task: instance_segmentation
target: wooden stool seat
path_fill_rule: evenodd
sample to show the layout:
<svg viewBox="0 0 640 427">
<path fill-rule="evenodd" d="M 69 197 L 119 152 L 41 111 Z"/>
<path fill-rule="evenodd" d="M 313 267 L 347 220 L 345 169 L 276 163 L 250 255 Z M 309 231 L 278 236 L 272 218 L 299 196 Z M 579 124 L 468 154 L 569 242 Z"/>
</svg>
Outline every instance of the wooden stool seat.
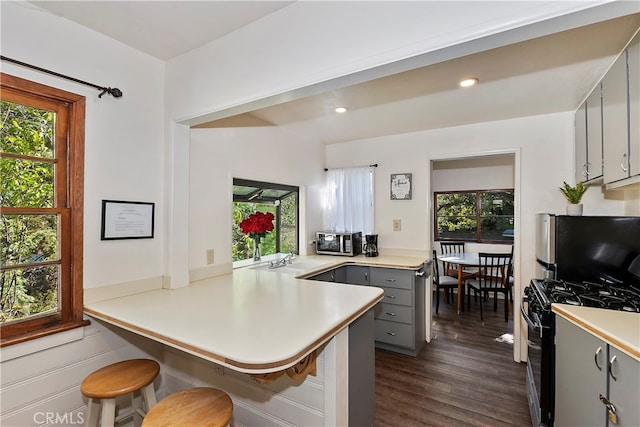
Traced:
<svg viewBox="0 0 640 427">
<path fill-rule="evenodd" d="M 132 407 L 134 416 L 139 413 L 139 399 L 135 394 L 141 392 L 146 404 L 147 411 L 153 407 L 156 403 L 155 391 L 152 383 L 160 371 L 160 366 L 156 361 L 148 359 L 133 359 L 112 364 L 95 371 L 85 378 L 81 385 L 81 392 L 89 398 L 88 407 L 88 414 L 86 418 L 86 426 L 96 426 L 100 404 L 102 403 L 102 426 L 113 426 L 116 421 L 115 412 L 115 398 L 132 393 Z"/>
<path fill-rule="evenodd" d="M 142 423 L 142 427 L 168 427 L 172 426 L 189 427 L 220 427 L 228 425 L 233 411 L 233 403 L 229 396 L 223 391 L 208 387 L 198 387 L 180 391 L 170 395 L 162 400 L 147 413 Z"/>
</svg>

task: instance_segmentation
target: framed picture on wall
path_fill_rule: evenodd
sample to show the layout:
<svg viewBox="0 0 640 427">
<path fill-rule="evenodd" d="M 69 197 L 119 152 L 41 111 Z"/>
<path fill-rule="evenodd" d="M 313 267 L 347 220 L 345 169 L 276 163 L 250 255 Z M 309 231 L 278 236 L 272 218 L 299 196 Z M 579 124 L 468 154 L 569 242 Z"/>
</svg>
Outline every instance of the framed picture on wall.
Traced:
<svg viewBox="0 0 640 427">
<path fill-rule="evenodd" d="M 412 173 L 401 173 L 399 174 L 391 174 L 390 185 L 390 196 L 391 200 L 412 200 Z"/>
<path fill-rule="evenodd" d="M 102 207 L 101 240 L 134 239 L 154 238 L 154 203 L 129 201 L 102 200 Z"/>
</svg>

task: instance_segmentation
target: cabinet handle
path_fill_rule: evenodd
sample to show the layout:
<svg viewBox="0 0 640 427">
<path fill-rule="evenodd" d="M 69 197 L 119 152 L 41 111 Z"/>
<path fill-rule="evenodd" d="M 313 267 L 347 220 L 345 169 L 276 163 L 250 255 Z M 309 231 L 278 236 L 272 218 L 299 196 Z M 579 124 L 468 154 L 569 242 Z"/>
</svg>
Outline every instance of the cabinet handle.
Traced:
<svg viewBox="0 0 640 427">
<path fill-rule="evenodd" d="M 368 272 L 365 271 L 364 276 L 365 276 L 365 280 L 368 280 Z"/>
<path fill-rule="evenodd" d="M 584 179 L 587 180 L 588 178 L 588 164 L 584 164 L 582 168 L 582 172 L 581 173 Z"/>
<path fill-rule="evenodd" d="M 392 336 L 396 336 L 396 333 L 394 332 L 385 332 L 389 335 Z"/>
<path fill-rule="evenodd" d="M 388 298 L 394 299 L 397 297 L 394 295 L 384 295 Z"/>
<path fill-rule="evenodd" d="M 392 316 L 396 316 L 396 313 L 390 312 L 386 312 L 387 315 Z"/>
<path fill-rule="evenodd" d="M 609 370 L 609 374 L 614 381 L 617 381 L 617 377 L 614 375 L 613 371 L 614 365 L 616 362 L 616 356 L 614 355 L 610 360 L 608 370 Z"/>
<path fill-rule="evenodd" d="M 603 370 L 599 362 L 599 357 L 602 351 L 602 347 L 601 346 L 597 348 L 597 349 L 594 356 L 594 360 L 595 364 L 599 371 Z"/>
<path fill-rule="evenodd" d="M 387 282 L 394 282 L 397 280 L 395 279 L 386 279 Z"/>
<path fill-rule="evenodd" d="M 628 170 L 626 158 L 627 158 L 627 154 L 626 153 L 622 155 L 620 166 L 623 171 L 623 172 L 627 172 Z"/>
</svg>

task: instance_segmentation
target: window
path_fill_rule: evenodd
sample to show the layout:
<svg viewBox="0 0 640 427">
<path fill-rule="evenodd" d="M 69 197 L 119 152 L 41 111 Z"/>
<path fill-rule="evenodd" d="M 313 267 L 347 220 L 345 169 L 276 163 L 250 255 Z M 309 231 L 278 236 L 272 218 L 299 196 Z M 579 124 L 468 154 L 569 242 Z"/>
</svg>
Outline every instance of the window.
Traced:
<svg viewBox="0 0 640 427">
<path fill-rule="evenodd" d="M 251 214 L 258 211 L 265 213 L 270 212 L 274 215 L 274 230 L 263 239 L 261 245 L 262 255 L 267 255 L 279 253 L 298 253 L 298 240 L 299 188 L 295 186 L 246 180 L 234 178 L 233 183 L 233 213 L 232 236 L 232 261 L 238 261 L 252 258 L 252 242 L 248 235 L 243 234 L 239 225 L 242 220 Z"/>
<path fill-rule="evenodd" d="M 325 171 L 325 185 L 322 205 L 323 213 L 323 226 L 325 231 L 348 232 L 356 232 L 360 231 L 364 234 L 373 232 L 374 226 L 374 165 L 367 167 L 361 167 L 338 169 L 330 169 Z"/>
<path fill-rule="evenodd" d="M 3 346 L 88 324 L 82 319 L 83 299 L 82 268 L 83 222 L 84 97 L 8 75 L 0 73 L 0 168 L 2 179 L 0 190 L 0 267 L 0 323 Z"/>
<path fill-rule="evenodd" d="M 472 191 L 438 192 L 434 193 L 435 216 L 434 220 L 435 230 L 435 240 L 457 240 L 472 241 L 484 243 L 512 243 L 514 235 L 514 192 L 512 188 L 507 190 L 478 190 Z"/>
</svg>

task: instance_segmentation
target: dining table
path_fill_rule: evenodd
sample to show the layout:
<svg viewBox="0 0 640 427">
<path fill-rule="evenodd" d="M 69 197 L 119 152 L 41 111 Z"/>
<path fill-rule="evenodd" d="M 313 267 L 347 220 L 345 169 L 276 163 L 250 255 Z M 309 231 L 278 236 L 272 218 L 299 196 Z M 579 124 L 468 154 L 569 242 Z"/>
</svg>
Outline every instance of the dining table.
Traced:
<svg viewBox="0 0 640 427">
<path fill-rule="evenodd" d="M 458 292 L 457 293 L 457 313 L 460 314 L 462 310 L 463 299 L 464 274 L 465 276 L 464 267 L 479 267 L 480 260 L 479 253 L 473 252 L 461 252 L 459 253 L 451 253 L 441 254 L 437 256 L 437 259 L 445 263 L 457 265 Z"/>
<path fill-rule="evenodd" d="M 460 314 L 462 309 L 463 297 L 463 290 L 464 282 L 463 278 L 464 274 L 464 267 L 468 267 L 470 266 L 477 267 L 479 263 L 479 254 L 471 252 L 463 252 L 459 253 L 453 253 L 441 254 L 437 256 L 438 260 L 439 260 L 446 264 L 452 264 L 457 266 L 458 291 L 457 292 L 457 313 Z M 445 268 L 445 275 L 449 269 Z"/>
</svg>

